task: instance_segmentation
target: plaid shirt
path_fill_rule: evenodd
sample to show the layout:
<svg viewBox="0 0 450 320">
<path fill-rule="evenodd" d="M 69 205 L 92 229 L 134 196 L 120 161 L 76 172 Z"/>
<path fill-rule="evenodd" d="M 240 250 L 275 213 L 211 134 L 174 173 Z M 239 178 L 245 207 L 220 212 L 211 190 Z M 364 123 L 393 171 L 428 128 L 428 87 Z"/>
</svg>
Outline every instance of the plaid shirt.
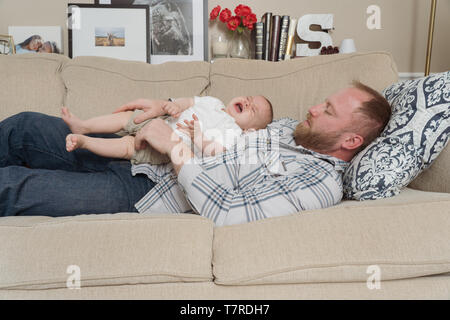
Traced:
<svg viewBox="0 0 450 320">
<path fill-rule="evenodd" d="M 267 129 L 248 134 L 231 149 L 215 157 L 196 158 L 184 164 L 177 176 L 171 164 L 163 165 L 140 164 L 132 166 L 132 175 L 145 174 L 157 184 L 134 206 L 141 213 L 196 213 L 213 220 L 216 226 L 238 224 L 271 217 L 293 214 L 301 211 L 328 207 L 340 203 L 342 196 L 342 176 L 349 163 L 334 157 L 318 153 L 296 145 L 292 133 L 298 121 L 286 117 L 269 125 Z"/>
</svg>

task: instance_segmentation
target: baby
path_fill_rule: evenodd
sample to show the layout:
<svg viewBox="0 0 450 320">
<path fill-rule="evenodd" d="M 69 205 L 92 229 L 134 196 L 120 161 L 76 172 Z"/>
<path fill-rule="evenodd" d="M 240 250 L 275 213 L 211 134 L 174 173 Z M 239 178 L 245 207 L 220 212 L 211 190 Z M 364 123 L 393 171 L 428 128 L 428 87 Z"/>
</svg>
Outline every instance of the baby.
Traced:
<svg viewBox="0 0 450 320">
<path fill-rule="evenodd" d="M 190 98 L 184 98 L 164 100 L 144 100 L 144 104 L 151 105 L 156 117 L 162 117 L 171 128 L 188 144 L 193 140 L 202 156 L 210 156 L 224 151 L 236 143 L 236 139 L 248 131 L 263 129 L 273 120 L 273 112 L 271 102 L 263 96 L 234 97 L 226 106 L 218 99 L 210 96 Z M 170 159 L 150 147 L 143 150 L 135 150 L 134 137 L 139 129 L 153 119 L 150 119 L 135 125 L 134 118 L 144 111 L 139 110 L 119 112 L 86 120 L 82 120 L 70 113 L 67 107 L 62 107 L 62 118 L 69 127 L 73 133 L 66 136 L 66 149 L 70 152 L 78 148 L 86 149 L 100 156 L 132 160 L 133 164 L 145 163 L 156 164 L 168 163 Z M 116 133 L 123 130 L 128 134 L 121 138 L 106 139 L 90 137 L 84 134 L 97 133 Z M 195 119 L 200 126 L 200 130 L 194 130 Z M 194 131 L 197 138 L 199 133 L 202 139 L 194 138 Z"/>
</svg>

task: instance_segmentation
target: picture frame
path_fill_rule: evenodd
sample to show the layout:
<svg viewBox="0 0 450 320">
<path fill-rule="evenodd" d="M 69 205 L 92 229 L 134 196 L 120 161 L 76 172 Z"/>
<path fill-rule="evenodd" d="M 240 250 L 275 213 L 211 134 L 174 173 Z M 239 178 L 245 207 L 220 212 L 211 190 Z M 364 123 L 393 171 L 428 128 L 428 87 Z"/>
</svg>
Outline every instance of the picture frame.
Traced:
<svg viewBox="0 0 450 320">
<path fill-rule="evenodd" d="M 150 29 L 151 64 L 157 64 L 172 61 L 208 61 L 208 16 L 208 4 L 207 0 L 95 0 L 96 5 L 120 5 L 127 6 L 148 5 L 150 10 L 149 15 Z M 159 31 L 164 29 L 164 33 Z"/>
<path fill-rule="evenodd" d="M 0 54 L 9 55 L 15 54 L 15 46 L 14 41 L 12 36 L 0 34 Z"/>
<path fill-rule="evenodd" d="M 48 53 L 63 54 L 62 30 L 61 26 L 8 26 L 8 34 L 13 37 L 15 41 L 15 50 L 16 54 L 31 53 Z"/>
<path fill-rule="evenodd" d="M 150 63 L 149 31 L 149 7 L 145 5 L 128 6 L 122 5 L 110 5 L 88 4 L 68 3 L 68 27 L 69 57 L 72 58 L 79 56 L 99 56 Z"/>
</svg>

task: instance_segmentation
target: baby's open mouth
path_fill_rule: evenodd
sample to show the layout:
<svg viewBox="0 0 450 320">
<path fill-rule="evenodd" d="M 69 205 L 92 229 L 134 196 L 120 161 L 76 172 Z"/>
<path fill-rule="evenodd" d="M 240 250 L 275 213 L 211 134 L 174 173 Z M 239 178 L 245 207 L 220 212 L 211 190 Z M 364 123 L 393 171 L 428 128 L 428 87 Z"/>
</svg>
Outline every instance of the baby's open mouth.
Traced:
<svg viewBox="0 0 450 320">
<path fill-rule="evenodd" d="M 243 104 L 237 103 L 235 106 L 235 108 L 238 113 L 242 113 L 243 110 L 242 105 Z"/>
</svg>

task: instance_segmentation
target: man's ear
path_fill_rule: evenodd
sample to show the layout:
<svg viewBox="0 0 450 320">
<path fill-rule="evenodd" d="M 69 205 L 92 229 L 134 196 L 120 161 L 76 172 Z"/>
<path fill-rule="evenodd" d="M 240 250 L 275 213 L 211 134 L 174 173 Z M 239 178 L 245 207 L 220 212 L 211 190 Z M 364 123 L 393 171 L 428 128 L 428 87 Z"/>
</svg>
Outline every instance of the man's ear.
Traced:
<svg viewBox="0 0 450 320">
<path fill-rule="evenodd" d="M 342 145 L 343 148 L 346 149 L 350 150 L 354 150 L 358 148 L 364 143 L 364 139 L 363 137 L 359 135 L 354 133 L 351 133 L 346 136 L 344 141 Z"/>
</svg>

